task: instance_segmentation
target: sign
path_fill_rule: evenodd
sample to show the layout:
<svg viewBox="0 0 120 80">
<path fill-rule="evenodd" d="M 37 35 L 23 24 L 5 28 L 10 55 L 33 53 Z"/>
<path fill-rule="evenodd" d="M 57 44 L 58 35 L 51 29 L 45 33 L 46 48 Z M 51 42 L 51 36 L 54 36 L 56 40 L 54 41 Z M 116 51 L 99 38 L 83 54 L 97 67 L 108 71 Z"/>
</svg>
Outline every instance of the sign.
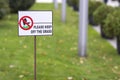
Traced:
<svg viewBox="0 0 120 80">
<path fill-rule="evenodd" d="M 18 32 L 19 36 L 31 36 L 46 35 L 52 35 L 52 27 L 53 29 L 52 22 L 52 11 L 19 11 L 18 14 L 18 29 L 19 31 Z"/>
</svg>

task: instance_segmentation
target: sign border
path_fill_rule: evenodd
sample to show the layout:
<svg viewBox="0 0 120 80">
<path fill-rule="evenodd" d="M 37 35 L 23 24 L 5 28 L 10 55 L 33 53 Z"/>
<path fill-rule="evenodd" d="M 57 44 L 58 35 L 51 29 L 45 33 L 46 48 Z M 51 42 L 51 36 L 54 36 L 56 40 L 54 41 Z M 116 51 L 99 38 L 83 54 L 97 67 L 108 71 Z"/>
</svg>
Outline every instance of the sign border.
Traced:
<svg viewBox="0 0 120 80">
<path fill-rule="evenodd" d="M 53 27 L 54 29 L 53 25 L 54 27 L 53 22 L 53 11 L 52 10 L 31 10 L 25 12 L 27 12 L 38 11 L 38 12 L 41 11 L 40 12 L 44 11 L 48 11 L 52 12 L 52 34 L 51 35 L 47 34 L 49 35 L 19 35 L 19 12 L 23 10 L 19 10 L 18 13 L 18 29 L 17 27 L 18 31 L 18 36 L 22 37 L 27 36 L 53 36 Z M 34 20 L 33 23 L 34 25 Z M 26 11 L 22 11 L 24 12 Z"/>
</svg>

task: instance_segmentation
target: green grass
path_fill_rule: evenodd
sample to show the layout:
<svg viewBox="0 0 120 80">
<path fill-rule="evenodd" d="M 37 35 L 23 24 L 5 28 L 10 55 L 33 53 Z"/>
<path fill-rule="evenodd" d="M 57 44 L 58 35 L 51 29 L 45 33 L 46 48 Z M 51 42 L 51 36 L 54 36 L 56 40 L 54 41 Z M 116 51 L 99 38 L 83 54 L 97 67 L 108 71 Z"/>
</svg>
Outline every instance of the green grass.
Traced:
<svg viewBox="0 0 120 80">
<path fill-rule="evenodd" d="M 73 11 L 70 7 L 67 7 L 67 18 L 66 23 L 62 23 L 61 20 L 61 9 L 55 10 L 53 4 L 36 4 L 30 9 L 33 10 L 52 10 L 54 15 L 53 16 L 53 36 L 37 36 L 37 80 L 67 80 L 68 77 L 73 77 L 74 80 L 119 80 L 120 78 L 120 57 L 117 53 L 115 49 L 105 40 L 101 38 L 99 34 L 95 31 L 93 29 L 90 25 L 88 31 L 87 53 L 88 54 L 87 58 L 80 58 L 78 55 L 78 13 Z M 34 80 L 33 65 L 34 61 L 34 45 L 33 47 L 34 40 L 33 36 L 21 37 L 18 36 L 17 14 L 11 14 L 4 19 L 5 20 L 0 20 L 0 80 Z"/>
</svg>

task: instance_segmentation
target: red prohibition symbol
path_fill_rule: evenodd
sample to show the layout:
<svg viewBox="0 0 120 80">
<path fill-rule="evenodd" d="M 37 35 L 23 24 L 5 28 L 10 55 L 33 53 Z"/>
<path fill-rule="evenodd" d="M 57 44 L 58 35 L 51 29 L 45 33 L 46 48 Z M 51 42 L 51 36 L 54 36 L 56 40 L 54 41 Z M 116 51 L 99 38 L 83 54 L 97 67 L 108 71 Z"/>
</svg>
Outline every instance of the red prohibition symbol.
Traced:
<svg viewBox="0 0 120 80">
<path fill-rule="evenodd" d="M 22 19 L 21 17 L 18 23 L 19 24 L 21 29 L 26 30 L 27 30 L 31 29 L 33 25 L 33 21 L 31 17 L 27 16 L 23 16 Z M 28 22 L 29 19 L 30 22 Z"/>
</svg>

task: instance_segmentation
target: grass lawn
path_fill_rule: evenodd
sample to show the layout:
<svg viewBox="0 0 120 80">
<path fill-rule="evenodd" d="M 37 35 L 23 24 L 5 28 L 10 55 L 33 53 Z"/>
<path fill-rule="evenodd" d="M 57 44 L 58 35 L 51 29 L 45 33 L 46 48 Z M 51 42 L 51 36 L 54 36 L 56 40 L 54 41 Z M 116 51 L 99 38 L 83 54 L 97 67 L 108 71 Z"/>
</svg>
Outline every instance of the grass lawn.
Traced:
<svg viewBox="0 0 120 80">
<path fill-rule="evenodd" d="M 55 10 L 53 4 L 36 4 L 30 9 L 33 10 L 53 10 L 53 26 L 54 24 L 53 32 L 53 36 L 37 36 L 37 80 L 67 80 L 68 77 L 73 77 L 74 80 L 120 80 L 120 57 L 117 53 L 115 49 L 105 40 L 101 38 L 99 34 L 90 26 L 89 26 L 88 30 L 88 34 L 87 51 L 88 57 L 84 59 L 79 57 L 78 54 L 78 13 L 73 11 L 70 7 L 67 7 L 67 19 L 66 23 L 62 23 L 61 20 L 61 9 Z M 17 14 L 9 14 L 5 19 L 1 20 L 0 21 L 0 80 L 34 80 L 33 66 L 34 60 L 33 47 L 33 40 L 34 40 L 33 36 L 19 37 L 18 35 Z"/>
</svg>

